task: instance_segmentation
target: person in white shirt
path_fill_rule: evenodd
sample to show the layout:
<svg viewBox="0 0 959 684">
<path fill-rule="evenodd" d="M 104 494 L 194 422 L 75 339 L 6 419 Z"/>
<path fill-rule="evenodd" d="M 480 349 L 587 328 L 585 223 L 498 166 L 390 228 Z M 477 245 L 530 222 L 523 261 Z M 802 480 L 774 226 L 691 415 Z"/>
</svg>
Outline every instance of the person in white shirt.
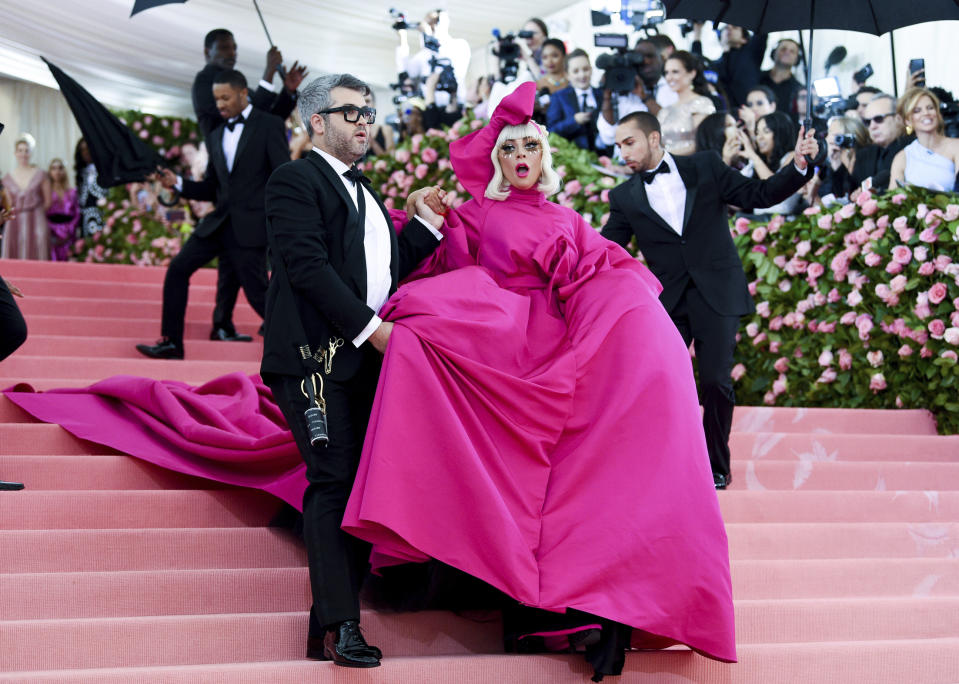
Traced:
<svg viewBox="0 0 959 684">
<path fill-rule="evenodd" d="M 468 41 L 451 37 L 449 12 L 438 9 L 428 13 L 418 27 L 423 41 L 423 47 L 411 56 L 406 29 L 399 30 L 400 44 L 397 49 L 397 68 L 400 73 L 405 72 L 418 83 L 427 78 L 430 74 L 442 69 L 441 65 L 431 66 L 431 60 L 449 60 L 457 83 L 455 98 L 457 102 L 464 103 L 467 91 L 466 79 L 471 57 L 471 51 Z M 444 91 L 436 91 L 436 105 L 441 108 L 450 103 L 451 93 Z M 437 49 L 431 49 L 425 44 L 429 39 Z"/>
</svg>

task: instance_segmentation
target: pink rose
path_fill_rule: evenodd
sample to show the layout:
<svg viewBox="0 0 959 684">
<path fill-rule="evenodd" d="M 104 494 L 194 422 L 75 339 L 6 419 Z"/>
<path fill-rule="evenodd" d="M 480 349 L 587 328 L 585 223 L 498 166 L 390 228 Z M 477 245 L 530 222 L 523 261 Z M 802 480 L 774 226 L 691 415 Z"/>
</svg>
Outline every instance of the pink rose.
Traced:
<svg viewBox="0 0 959 684">
<path fill-rule="evenodd" d="M 917 206 L 916 213 L 916 218 L 921 220 L 925 217 L 929 210 L 926 204 L 921 203 Z"/>
<path fill-rule="evenodd" d="M 888 285 L 884 283 L 881 283 L 875 286 L 875 294 L 883 300 L 886 301 L 892 293 L 892 291 Z"/>
<path fill-rule="evenodd" d="M 394 151 L 394 158 L 401 164 L 405 164 L 410 161 L 411 155 L 409 150 L 405 148 L 400 148 Z"/>
<path fill-rule="evenodd" d="M 838 353 L 838 362 L 840 369 L 845 370 L 849 370 L 852 366 L 852 356 L 845 348 L 841 348 Z"/>
<path fill-rule="evenodd" d="M 836 328 L 836 322 L 820 322 L 818 325 L 818 331 L 822 333 L 827 334 L 835 332 Z"/>
<path fill-rule="evenodd" d="M 430 164 L 436 162 L 439 156 L 438 152 L 434 148 L 429 147 L 422 150 L 421 155 L 423 162 Z"/>
<path fill-rule="evenodd" d="M 761 344 L 766 341 L 767 337 L 766 332 L 760 332 L 753 340 L 753 346 L 757 346 Z"/>
<path fill-rule="evenodd" d="M 145 129 L 144 129 L 139 132 L 138 136 L 142 139 L 146 140 L 149 136 L 149 132 Z"/>
<path fill-rule="evenodd" d="M 756 313 L 765 318 L 768 318 L 770 315 L 770 306 L 768 301 L 763 301 L 756 305 Z"/>
<path fill-rule="evenodd" d="M 603 203 L 608 203 L 609 201 L 609 193 L 610 193 L 609 189 L 603 189 L 600 194 L 600 201 Z"/>
<path fill-rule="evenodd" d="M 908 279 L 902 275 L 896 275 L 890 282 L 890 287 L 893 292 L 900 293 L 904 292 L 906 287 L 908 283 Z"/>
<path fill-rule="evenodd" d="M 771 392 L 766 392 L 763 398 L 763 402 L 767 405 L 771 405 L 775 404 L 775 395 Z"/>
<path fill-rule="evenodd" d="M 883 361 L 883 355 L 882 351 L 878 350 L 874 350 L 867 353 L 867 359 L 871 366 L 876 367 L 880 366 Z"/>
<path fill-rule="evenodd" d="M 772 388 L 773 393 L 777 396 L 785 392 L 787 388 L 787 380 L 784 374 L 780 374 L 778 378 L 774 382 Z"/>
<path fill-rule="evenodd" d="M 878 203 L 875 199 L 870 199 L 861 205 L 861 212 L 863 216 L 870 216 L 875 214 L 878 210 Z"/>
<path fill-rule="evenodd" d="M 835 220 L 840 221 L 851 217 L 856 214 L 857 209 L 857 205 L 854 203 L 848 203 L 850 204 L 843 205 L 837 213 L 836 211 L 836 216 Z"/>
<path fill-rule="evenodd" d="M 959 218 L 959 205 L 953 204 L 948 204 L 945 212 L 943 218 L 949 222 L 954 221 Z"/>
<path fill-rule="evenodd" d="M 829 231 L 832 227 L 833 221 L 833 216 L 830 214 L 824 214 L 818 219 L 817 224 L 820 229 Z"/>
<path fill-rule="evenodd" d="M 803 214 L 807 216 L 811 216 L 820 213 L 821 211 L 820 207 L 815 205 L 803 210 Z"/>
<path fill-rule="evenodd" d="M 929 301 L 933 304 L 938 304 L 944 300 L 948 293 L 947 286 L 941 282 L 936 282 L 929 290 L 928 295 Z"/>
<path fill-rule="evenodd" d="M 920 349 L 920 358 L 930 358 L 933 354 L 932 350 L 925 346 Z"/>
<path fill-rule="evenodd" d="M 896 231 L 900 231 L 904 229 L 908 226 L 908 220 L 906 216 L 897 216 L 893 221 L 893 227 Z"/>
<path fill-rule="evenodd" d="M 773 331 L 778 331 L 782 327 L 784 320 L 782 316 L 776 316 L 770 320 L 769 325 L 769 329 Z"/>
<path fill-rule="evenodd" d="M 834 359 L 834 355 L 828 348 L 819 354 L 818 361 L 819 365 L 824 367 L 828 367 L 833 363 Z"/>
<path fill-rule="evenodd" d="M 751 234 L 751 238 L 753 241 L 758 243 L 763 241 L 766 237 L 768 232 L 765 226 L 759 226 L 753 230 Z"/>
<path fill-rule="evenodd" d="M 935 272 L 935 268 L 933 262 L 926 262 L 921 264 L 918 270 L 919 275 L 926 276 L 930 276 Z"/>
<path fill-rule="evenodd" d="M 578 193 L 582 190 L 582 185 L 579 180 L 574 179 L 565 184 L 565 192 L 570 196 L 574 195 Z"/>
<path fill-rule="evenodd" d="M 778 287 L 780 291 L 785 292 L 790 291 L 792 287 L 792 283 L 788 280 L 783 280 L 778 283 Z"/>
<path fill-rule="evenodd" d="M 801 257 L 806 255 L 810 251 L 811 247 L 811 242 L 808 240 L 804 240 L 799 242 L 796 246 L 796 254 Z"/>
<path fill-rule="evenodd" d="M 823 370 L 818 379 L 817 377 L 816 383 L 823 384 L 828 384 L 833 382 L 837 379 L 838 375 L 837 371 L 833 368 L 830 367 Z"/>
<path fill-rule="evenodd" d="M 778 353 L 780 348 L 781 344 L 780 342 L 775 340 L 771 340 L 768 349 L 771 354 Z"/>
<path fill-rule="evenodd" d="M 937 241 L 937 236 L 936 229 L 932 227 L 924 229 L 919 236 L 920 241 L 927 243 L 933 243 Z"/>
<path fill-rule="evenodd" d="M 959 354 L 952 350 L 946 350 L 941 353 L 940 356 L 942 358 L 951 360 L 955 362 L 955 361 L 959 360 Z"/>
<path fill-rule="evenodd" d="M 890 219 L 888 215 L 884 214 L 877 219 L 877 227 L 884 230 L 887 229 L 890 223 Z"/>
<path fill-rule="evenodd" d="M 774 234 L 778 232 L 785 222 L 785 218 L 779 214 L 775 214 L 770 220 L 767 225 L 770 234 Z"/>
<path fill-rule="evenodd" d="M 934 319 L 928 323 L 927 327 L 931 336 L 935 339 L 942 339 L 946 329 L 945 323 L 940 319 Z"/>
<path fill-rule="evenodd" d="M 948 343 L 955 346 L 959 345 L 959 327 L 951 327 L 946 329 L 944 333 L 944 340 Z"/>
<path fill-rule="evenodd" d="M 953 327 L 959 327 L 959 311 L 953 311 L 950 315 L 950 322 Z"/>
<path fill-rule="evenodd" d="M 902 193 L 896 193 L 891 199 L 892 203 L 897 205 L 901 205 L 904 200 L 906 199 L 906 195 Z"/>
<path fill-rule="evenodd" d="M 934 262 L 936 270 L 942 272 L 953 262 L 950 256 L 944 255 L 940 255 L 935 258 Z"/>
<path fill-rule="evenodd" d="M 822 276 L 825 271 L 824 266 L 817 262 L 813 262 L 808 266 L 807 273 L 809 278 L 813 280 L 817 279 Z"/>
<path fill-rule="evenodd" d="M 429 171 L 429 167 L 425 164 L 418 164 L 415 169 L 414 174 L 416 178 L 421 180 L 426 177 Z"/>
<path fill-rule="evenodd" d="M 909 263 L 912 257 L 912 251 L 908 246 L 902 245 L 898 245 L 893 247 L 891 252 L 893 260 L 898 263 L 904 265 Z"/>
<path fill-rule="evenodd" d="M 879 265 L 882 260 L 881 256 L 873 252 L 866 255 L 865 260 L 866 265 L 871 267 L 875 267 Z"/>
<path fill-rule="evenodd" d="M 779 357 L 774 364 L 774 369 L 781 374 L 785 373 L 787 371 L 789 364 L 789 360 L 784 357 Z"/>
<path fill-rule="evenodd" d="M 926 261 L 928 257 L 928 248 L 922 245 L 916 247 L 913 251 L 913 256 L 917 261 L 922 262 Z"/>
<path fill-rule="evenodd" d="M 758 324 L 755 322 L 749 322 L 746 327 L 746 332 L 749 337 L 754 337 L 758 334 L 759 328 Z"/>
<path fill-rule="evenodd" d="M 890 261 L 886 266 L 885 271 L 888 273 L 893 275 L 901 273 L 903 269 L 903 265 L 899 263 L 894 261 Z"/>
<path fill-rule="evenodd" d="M 913 350 L 911 346 L 907 344 L 904 344 L 899 348 L 898 353 L 899 357 L 903 358 L 907 358 L 913 354 Z"/>
<path fill-rule="evenodd" d="M 855 322 L 856 318 L 856 314 L 854 311 L 850 311 L 843 314 L 840 318 L 840 323 L 844 325 L 851 325 Z"/>
<path fill-rule="evenodd" d="M 884 390 L 887 386 L 886 381 L 883 374 L 881 372 L 875 374 L 871 376 L 869 388 L 875 393 Z"/>
<path fill-rule="evenodd" d="M 832 288 L 829 292 L 827 296 L 827 301 L 830 303 L 836 303 L 841 300 L 841 296 L 837 288 Z"/>
<path fill-rule="evenodd" d="M 755 296 L 757 292 L 757 285 L 755 281 L 749 283 L 747 287 L 750 295 Z"/>
<path fill-rule="evenodd" d="M 776 266 L 780 268 L 785 268 L 787 261 L 785 256 L 780 254 L 774 257 L 773 261 Z"/>
<path fill-rule="evenodd" d="M 746 371 L 746 367 L 742 363 L 738 363 L 732 368 L 731 373 L 731 378 L 735 381 L 737 381 L 745 375 Z"/>
</svg>

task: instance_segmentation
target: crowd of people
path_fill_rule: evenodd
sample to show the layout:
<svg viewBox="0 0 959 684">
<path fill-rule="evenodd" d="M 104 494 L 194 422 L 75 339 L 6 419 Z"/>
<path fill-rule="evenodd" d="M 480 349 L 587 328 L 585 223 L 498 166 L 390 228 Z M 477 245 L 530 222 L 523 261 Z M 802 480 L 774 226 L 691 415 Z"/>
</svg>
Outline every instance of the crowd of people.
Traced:
<svg viewBox="0 0 959 684">
<path fill-rule="evenodd" d="M 588 54 L 549 37 L 546 23 L 531 18 L 507 61 L 500 40 L 499 69 L 471 92 L 464 79 L 469 47 L 450 37 L 448 15 L 436 10 L 417 26 L 429 44 L 413 53 L 400 20 L 399 130 L 379 124 L 370 86 L 350 74 L 329 74 L 306 82 L 306 69 L 294 63 L 272 87 L 283 56 L 273 48 L 255 89 L 235 67 L 237 46 L 231 32 L 217 28 L 204 38 L 205 67 L 197 74 L 191 96 L 209 156 L 203 176 L 192 179 L 159 169 L 151 180 L 185 198 L 213 203 L 164 276 L 161 339 L 136 348 L 149 358 L 182 359 L 189 278 L 216 256 L 219 277 L 211 340 L 250 341 L 231 322 L 239 289 L 264 320 L 263 393 L 284 418 L 304 464 L 301 502 L 312 592 L 307 656 L 351 667 L 376 667 L 383 656 L 360 632 L 360 586 L 368 571 L 411 562 L 436 562 L 496 589 L 504 612 L 504 642 L 510 651 L 583 650 L 599 678 L 622 672 L 625 650 L 683 644 L 719 661 L 736 661 L 727 541 L 715 492 L 731 484 L 729 439 L 735 396 L 730 375 L 740 318 L 755 310 L 729 229 L 729 207 L 793 214 L 806 202 L 848 200 L 863 184 L 886 188 L 904 182 L 953 190 L 959 143 L 945 136 L 937 95 L 916 85 L 898 101 L 882 92 L 859 91 L 852 111 L 824 121 L 828 151 L 800 121 L 801 84 L 794 73 L 802 48 L 788 39 L 774 46 L 772 70 L 760 71 L 767 40 L 730 25 L 723 29 L 724 55 L 707 66 L 696 36 L 688 52 L 657 35 L 640 38 L 622 91 L 597 78 Z M 11 193 L 3 252 L 29 258 L 61 256 L 63 243 L 88 230 L 86 210 L 97 193 L 87 150 L 77 147 L 77 191 L 71 192 L 64 163 L 54 159 L 46 173 L 31 165 L 32 142 L 17 140 L 17 166 L 4 180 Z M 405 211 L 388 211 L 357 165 L 372 150 L 388 151 L 398 137 L 456 121 L 469 103 L 484 125 L 450 145 L 449 163 L 472 199 L 453 210 L 447 188 L 423 188 L 408 195 Z M 574 211 L 547 200 L 561 189 L 546 131 L 565 136 L 584 149 L 619 156 L 630 179 L 610 193 L 610 218 L 599 233 Z M 181 447 L 158 462 L 202 473 L 201 456 Z M 284 122 L 296 109 L 300 130 L 291 145 Z M 631 241 L 644 253 L 645 266 L 622 248 Z M 688 348 L 695 348 L 700 382 L 697 392 Z M 102 433 L 116 432 L 114 423 L 90 419 Z"/>
</svg>

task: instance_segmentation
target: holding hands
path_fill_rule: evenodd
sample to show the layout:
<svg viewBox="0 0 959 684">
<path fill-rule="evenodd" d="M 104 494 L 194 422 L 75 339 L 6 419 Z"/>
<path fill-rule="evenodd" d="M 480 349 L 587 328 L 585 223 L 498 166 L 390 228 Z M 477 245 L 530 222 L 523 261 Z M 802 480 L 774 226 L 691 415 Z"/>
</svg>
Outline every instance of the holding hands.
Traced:
<svg viewBox="0 0 959 684">
<path fill-rule="evenodd" d="M 414 191 L 408 196 L 406 204 L 407 220 L 411 220 L 414 214 L 424 220 L 438 230 L 443 225 L 444 219 L 452 203 L 453 197 L 438 186 L 431 186 Z"/>
<path fill-rule="evenodd" d="M 166 189 L 173 189 L 177 182 L 177 177 L 169 168 L 158 168 L 154 173 L 146 178 L 151 182 L 158 182 Z"/>
</svg>

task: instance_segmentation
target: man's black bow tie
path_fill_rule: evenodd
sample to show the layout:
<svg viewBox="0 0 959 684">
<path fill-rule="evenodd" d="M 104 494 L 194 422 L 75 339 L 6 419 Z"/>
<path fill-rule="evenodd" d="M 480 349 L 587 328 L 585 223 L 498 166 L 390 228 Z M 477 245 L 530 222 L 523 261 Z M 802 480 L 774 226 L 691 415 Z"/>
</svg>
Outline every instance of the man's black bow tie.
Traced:
<svg viewBox="0 0 959 684">
<path fill-rule="evenodd" d="M 364 182 L 367 186 L 371 183 L 370 179 L 367 177 L 354 165 L 342 174 L 355 185 L 359 182 Z"/>
<path fill-rule="evenodd" d="M 663 161 L 656 169 L 642 173 L 641 177 L 644 183 L 648 184 L 653 182 L 657 174 L 665 174 L 670 173 L 670 167 Z"/>
<path fill-rule="evenodd" d="M 233 131 L 237 125 L 245 123 L 245 118 L 241 115 L 237 117 L 227 121 L 226 126 L 228 130 Z"/>
</svg>

